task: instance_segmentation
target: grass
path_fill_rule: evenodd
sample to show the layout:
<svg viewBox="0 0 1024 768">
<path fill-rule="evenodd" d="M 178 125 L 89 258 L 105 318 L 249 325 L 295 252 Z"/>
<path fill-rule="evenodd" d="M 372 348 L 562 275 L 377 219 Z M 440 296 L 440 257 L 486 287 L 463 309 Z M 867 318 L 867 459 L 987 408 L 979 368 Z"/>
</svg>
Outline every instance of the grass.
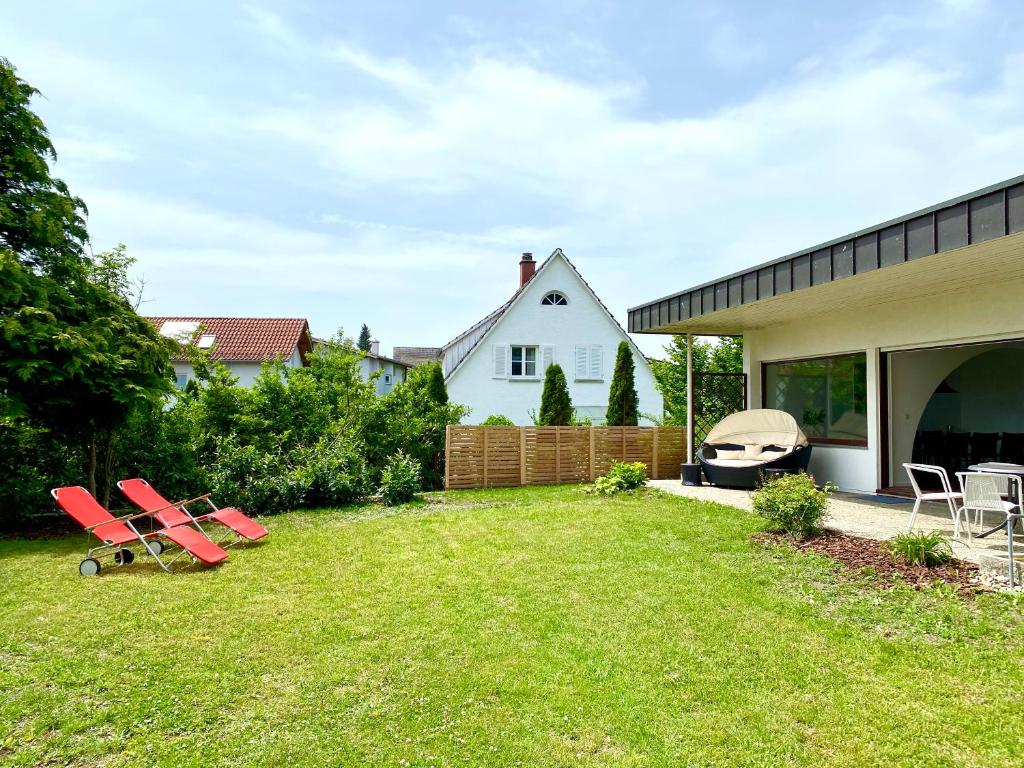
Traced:
<svg viewBox="0 0 1024 768">
<path fill-rule="evenodd" d="M 0 765 L 557 766 L 1017 766 L 1024 754 L 1024 603 L 1001 594 L 964 601 L 947 590 L 871 589 L 869 576 L 847 580 L 825 559 L 749 542 L 764 522 L 738 510 L 647 492 L 604 498 L 562 488 L 457 493 L 394 511 L 372 507 L 271 517 L 266 544 L 237 549 L 222 567 L 169 577 L 137 564 L 87 580 L 76 575 L 84 538 L 0 542 Z"/>
</svg>

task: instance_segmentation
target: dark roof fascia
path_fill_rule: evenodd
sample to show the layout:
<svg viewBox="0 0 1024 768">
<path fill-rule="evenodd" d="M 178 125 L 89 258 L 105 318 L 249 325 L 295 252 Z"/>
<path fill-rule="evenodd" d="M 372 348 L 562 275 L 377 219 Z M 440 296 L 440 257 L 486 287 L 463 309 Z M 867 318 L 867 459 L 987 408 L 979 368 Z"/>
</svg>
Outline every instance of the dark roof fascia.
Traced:
<svg viewBox="0 0 1024 768">
<path fill-rule="evenodd" d="M 897 217 L 777 258 L 751 266 L 691 287 L 686 288 L 634 306 L 627 310 L 631 313 L 684 294 L 696 292 L 748 274 L 811 254 L 899 224 L 996 192 L 1011 188 L 1024 182 L 1024 174 L 1012 178 Z"/>
</svg>

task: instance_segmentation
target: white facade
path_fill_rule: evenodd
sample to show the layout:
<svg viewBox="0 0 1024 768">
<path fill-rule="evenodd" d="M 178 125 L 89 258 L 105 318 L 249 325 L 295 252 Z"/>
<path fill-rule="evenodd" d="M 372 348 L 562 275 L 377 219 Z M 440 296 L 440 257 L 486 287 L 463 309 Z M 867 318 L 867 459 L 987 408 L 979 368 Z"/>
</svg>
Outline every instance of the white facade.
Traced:
<svg viewBox="0 0 1024 768">
<path fill-rule="evenodd" d="M 849 283 L 851 297 L 860 294 L 860 301 L 832 302 L 832 309 L 790 321 L 744 330 L 744 368 L 748 374 L 750 407 L 762 407 L 762 364 L 858 352 L 867 353 L 867 447 L 814 445 L 810 469 L 818 480 L 835 482 L 844 490 L 871 492 L 885 485 L 907 484 L 901 463 L 910 461 L 914 436 L 925 406 L 937 386 L 963 363 L 984 350 L 979 344 L 1024 338 L 1024 236 L 1018 235 L 996 242 L 1011 257 L 1000 261 L 990 260 L 980 246 L 886 269 L 894 280 L 906 279 L 905 287 L 923 282 L 923 266 L 942 272 L 943 262 L 959 260 L 959 268 L 981 277 L 999 275 L 999 279 L 951 282 L 944 291 L 886 301 L 866 289 L 858 292 L 853 278 Z M 1018 424 L 1017 412 L 1024 406 L 1024 381 L 1015 402 L 1005 404 L 1005 425 L 992 424 L 987 429 L 1012 431 Z M 889 355 L 888 379 L 883 393 L 880 378 L 880 360 L 882 354 L 903 352 Z M 807 305 L 819 305 L 812 292 L 825 292 L 826 286 L 797 293 Z M 954 281 L 957 275 L 946 267 L 945 276 Z M 889 405 L 887 415 L 883 411 L 883 396 Z"/>
<path fill-rule="evenodd" d="M 359 361 L 359 370 L 364 379 L 369 380 L 374 373 L 380 372 L 375 384 L 377 395 L 384 396 L 398 385 L 406 380 L 407 366 L 388 358 L 368 354 Z"/>
<path fill-rule="evenodd" d="M 445 351 L 445 369 L 450 399 L 472 409 L 466 423 L 479 423 L 492 415 L 504 415 L 520 426 L 533 424 L 533 415 L 539 410 L 545 369 L 549 363 L 558 363 L 565 372 L 571 398 L 579 418 L 588 417 L 596 424 L 604 421 L 617 348 L 628 337 L 560 251 L 555 251 L 494 323 L 463 336 Z M 648 362 L 632 343 L 636 387 L 641 413 L 662 417 L 663 403 Z M 541 304 L 543 297 L 551 292 L 559 292 L 568 302 L 564 305 Z M 532 354 L 522 349 L 533 350 L 535 365 L 517 364 L 515 359 Z"/>
<path fill-rule="evenodd" d="M 262 369 L 263 363 L 250 361 L 237 361 L 221 360 L 220 362 L 228 368 L 234 376 L 238 377 L 238 385 L 245 387 L 252 386 Z M 173 365 L 175 372 L 178 388 L 184 388 L 188 382 L 195 377 L 192 365 L 184 361 L 175 361 Z M 286 367 L 301 367 L 302 363 L 301 356 L 297 348 L 290 357 L 283 361 Z"/>
</svg>

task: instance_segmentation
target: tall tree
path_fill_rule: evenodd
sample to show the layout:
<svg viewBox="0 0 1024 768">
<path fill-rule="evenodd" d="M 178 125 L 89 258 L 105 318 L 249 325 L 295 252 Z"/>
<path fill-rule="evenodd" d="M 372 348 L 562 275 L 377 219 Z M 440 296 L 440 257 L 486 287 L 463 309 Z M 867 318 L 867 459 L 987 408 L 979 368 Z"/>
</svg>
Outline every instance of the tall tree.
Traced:
<svg viewBox="0 0 1024 768">
<path fill-rule="evenodd" d="M 606 421 L 608 426 L 634 426 L 638 424 L 639 399 L 636 390 L 634 376 L 634 363 L 632 351 L 627 341 L 621 341 L 618 347 L 615 366 L 611 383 Z"/>
<path fill-rule="evenodd" d="M 538 426 L 568 426 L 573 423 L 574 413 L 564 372 L 560 365 L 552 364 L 546 370 L 538 419 Z"/>
<path fill-rule="evenodd" d="M 667 424 L 686 425 L 686 336 L 676 335 L 663 349 L 667 359 L 652 361 L 652 369 L 658 387 L 663 396 Z M 698 338 L 694 340 L 693 359 L 695 372 L 741 372 L 743 352 L 742 337 L 720 337 L 711 339 Z"/>
<path fill-rule="evenodd" d="M 18 77 L 10 63 L 0 58 L 0 319 L 0 417 L 10 421 L 27 420 L 60 436 L 65 442 L 85 446 L 89 461 L 90 485 L 95 492 L 97 461 L 109 462 L 114 434 L 134 408 L 170 389 L 169 350 L 175 343 L 161 337 L 153 326 L 135 312 L 127 272 L 131 262 L 121 247 L 93 258 L 86 255 L 85 207 L 48 168 L 56 156 L 42 121 L 30 110 L 30 99 L 38 92 Z"/>
<path fill-rule="evenodd" d="M 365 352 L 369 352 L 371 348 L 371 334 L 368 325 L 364 323 L 362 326 L 358 339 L 357 345 L 359 349 Z"/>
</svg>

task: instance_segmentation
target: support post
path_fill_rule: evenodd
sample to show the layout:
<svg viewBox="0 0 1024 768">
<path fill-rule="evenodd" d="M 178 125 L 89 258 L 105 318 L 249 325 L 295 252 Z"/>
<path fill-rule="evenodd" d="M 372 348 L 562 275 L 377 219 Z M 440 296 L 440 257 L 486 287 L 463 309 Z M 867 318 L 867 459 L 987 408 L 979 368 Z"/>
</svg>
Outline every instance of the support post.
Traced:
<svg viewBox="0 0 1024 768">
<path fill-rule="evenodd" d="M 686 463 L 693 464 L 694 414 L 694 393 L 693 354 L 693 334 L 687 334 L 686 341 L 686 379 L 687 383 L 686 404 L 686 426 L 687 430 L 686 437 Z"/>
<path fill-rule="evenodd" d="M 592 483 L 596 478 L 595 451 L 595 434 L 593 425 L 591 425 L 589 429 L 589 478 Z"/>
<path fill-rule="evenodd" d="M 659 443 L 659 427 L 655 426 L 653 429 L 652 464 L 652 479 L 659 479 L 659 463 L 658 459 Z"/>
</svg>

